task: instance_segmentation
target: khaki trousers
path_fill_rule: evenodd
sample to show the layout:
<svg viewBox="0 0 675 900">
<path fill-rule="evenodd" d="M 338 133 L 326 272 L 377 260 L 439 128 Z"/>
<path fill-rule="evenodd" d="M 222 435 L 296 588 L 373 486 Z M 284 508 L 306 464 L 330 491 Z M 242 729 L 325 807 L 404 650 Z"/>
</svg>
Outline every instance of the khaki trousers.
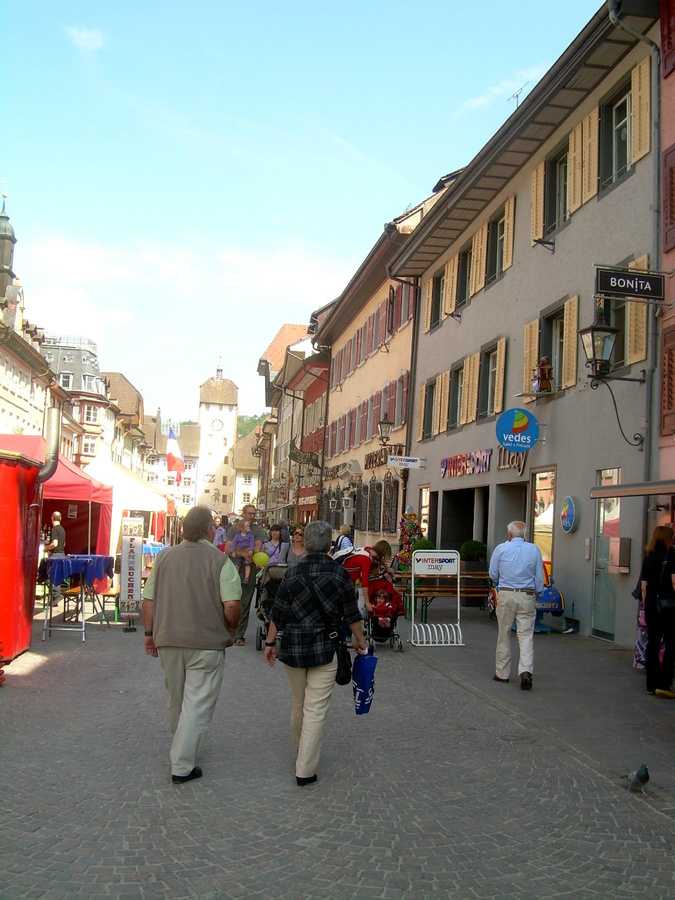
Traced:
<svg viewBox="0 0 675 900">
<path fill-rule="evenodd" d="M 296 777 L 312 777 L 316 772 L 321 750 L 325 721 L 335 683 L 335 676 L 337 669 L 337 655 L 327 665 L 306 669 L 284 666 L 290 683 L 293 700 L 293 707 L 291 717 L 291 732 L 294 744 L 298 752 L 296 763 Z"/>
<path fill-rule="evenodd" d="M 221 650 L 203 650 L 173 647 L 160 647 L 159 652 L 160 661 L 164 671 L 166 687 L 169 693 L 168 708 L 169 722 L 173 735 L 170 756 L 173 775 L 185 775 L 191 772 L 201 751 L 207 730 L 211 721 L 223 679 L 225 651 Z"/>
<path fill-rule="evenodd" d="M 511 666 L 511 628 L 515 618 L 520 653 L 518 669 L 519 675 L 525 672 L 533 673 L 533 638 L 536 613 L 534 594 L 527 594 L 504 589 L 499 591 L 496 611 L 499 629 L 496 653 L 496 675 L 500 678 L 509 678 Z"/>
</svg>

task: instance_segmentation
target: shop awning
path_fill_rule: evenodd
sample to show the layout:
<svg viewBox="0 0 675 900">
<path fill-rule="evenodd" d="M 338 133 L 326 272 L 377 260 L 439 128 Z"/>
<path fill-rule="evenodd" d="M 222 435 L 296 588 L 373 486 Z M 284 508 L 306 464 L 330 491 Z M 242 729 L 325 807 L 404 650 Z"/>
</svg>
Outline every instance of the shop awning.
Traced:
<svg viewBox="0 0 675 900">
<path fill-rule="evenodd" d="M 666 495 L 675 495 L 675 480 L 645 482 L 630 484 L 606 485 L 592 488 L 590 492 L 590 499 L 597 499 L 620 498 Z"/>
</svg>

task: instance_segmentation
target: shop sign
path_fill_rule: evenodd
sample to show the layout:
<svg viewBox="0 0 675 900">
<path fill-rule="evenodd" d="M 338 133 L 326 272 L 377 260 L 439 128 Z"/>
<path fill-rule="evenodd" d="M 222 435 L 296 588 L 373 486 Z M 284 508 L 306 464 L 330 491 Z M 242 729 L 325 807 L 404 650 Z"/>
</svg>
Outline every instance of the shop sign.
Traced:
<svg viewBox="0 0 675 900">
<path fill-rule="evenodd" d="M 364 469 L 373 469 L 386 464 L 388 465 L 388 460 L 390 457 L 390 453 L 403 454 L 404 450 L 404 445 L 393 445 L 390 447 L 384 447 L 366 454 L 364 462 Z"/>
<path fill-rule="evenodd" d="M 539 427 L 536 418 L 527 410 L 517 408 L 506 411 L 500 415 L 496 423 L 496 434 L 499 444 L 506 449 L 521 452 L 531 449 L 539 437 Z"/>
<path fill-rule="evenodd" d="M 291 438 L 289 452 L 289 458 L 300 465 L 306 465 L 317 469 L 321 469 L 321 463 L 319 459 L 319 454 L 301 450 L 296 447 L 295 444 L 294 438 Z"/>
<path fill-rule="evenodd" d="M 663 300 L 665 296 L 665 276 L 660 274 L 644 273 L 638 273 L 632 270 L 621 270 L 597 268 L 596 273 L 596 293 L 618 297 L 635 297 L 656 300 Z"/>
<path fill-rule="evenodd" d="M 390 455 L 387 460 L 387 466 L 390 467 L 414 469 L 425 468 L 426 459 L 416 458 L 397 455 L 396 456 Z"/>
<path fill-rule="evenodd" d="M 519 475 L 522 475 L 526 464 L 528 455 L 527 451 L 523 452 L 515 452 L 506 450 L 502 447 L 498 447 L 498 453 L 497 470 L 517 469 Z"/>
<path fill-rule="evenodd" d="M 441 478 L 454 477 L 485 473 L 490 471 L 491 456 L 493 451 L 489 449 L 476 451 L 445 458 L 441 460 Z"/>
<path fill-rule="evenodd" d="M 299 498 L 298 503 L 299 506 L 306 506 L 315 505 L 318 503 L 318 499 L 317 495 L 312 495 L 308 496 L 304 496 Z"/>
<path fill-rule="evenodd" d="M 139 517 L 124 517 L 122 523 L 122 545 L 119 608 L 120 618 L 131 619 L 139 617 L 140 613 L 142 562 L 144 519 Z"/>
<path fill-rule="evenodd" d="M 571 533 L 575 531 L 578 525 L 578 519 L 576 502 L 572 497 L 566 496 L 563 501 L 560 514 L 560 520 L 562 529 L 564 533 Z"/>
</svg>

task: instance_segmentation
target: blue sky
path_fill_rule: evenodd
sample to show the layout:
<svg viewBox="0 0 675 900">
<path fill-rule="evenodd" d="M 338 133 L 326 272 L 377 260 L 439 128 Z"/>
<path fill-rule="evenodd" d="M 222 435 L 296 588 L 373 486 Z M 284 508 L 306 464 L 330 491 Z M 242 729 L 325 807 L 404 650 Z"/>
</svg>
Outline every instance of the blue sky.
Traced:
<svg viewBox="0 0 675 900">
<path fill-rule="evenodd" d="M 146 411 L 176 418 L 196 418 L 200 386 L 218 367 L 239 387 L 239 413 L 264 412 L 263 380 L 256 374 L 257 361 L 284 322 L 307 323 L 310 313 L 339 294 L 389 221 L 430 194 L 439 177 L 468 163 L 515 108 L 514 91 L 528 92 L 599 9 L 598 0 L 572 0 L 554 9 L 537 2 L 481 0 L 477 3 L 383 0 L 317 2 L 254 0 L 194 0 L 190 3 L 80 0 L 25 0 L 5 6 L 2 26 L 5 66 L 0 174 L 17 239 L 14 267 L 24 286 L 27 318 L 50 333 L 84 335 L 98 342 L 100 369 L 120 371 L 143 393 Z"/>
</svg>

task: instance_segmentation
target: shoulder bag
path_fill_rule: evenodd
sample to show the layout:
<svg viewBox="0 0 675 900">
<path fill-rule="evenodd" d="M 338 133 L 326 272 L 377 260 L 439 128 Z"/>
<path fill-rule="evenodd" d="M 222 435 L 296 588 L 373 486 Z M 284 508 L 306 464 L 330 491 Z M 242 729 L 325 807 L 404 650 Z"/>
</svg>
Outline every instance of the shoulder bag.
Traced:
<svg viewBox="0 0 675 900">
<path fill-rule="evenodd" d="M 346 685 L 352 682 L 352 663 L 349 651 L 337 628 L 331 621 L 318 597 L 313 583 L 311 578 L 306 578 L 303 571 L 303 578 L 321 615 L 324 620 L 329 631 L 329 637 L 334 645 L 338 664 L 335 678 L 335 682 L 339 685 Z"/>
<path fill-rule="evenodd" d="M 670 594 L 663 596 L 663 579 L 670 554 L 670 550 L 667 551 L 662 565 L 661 576 L 656 596 L 656 606 L 657 612 L 662 612 L 663 610 L 675 608 L 675 596 L 672 595 L 672 586 Z"/>
</svg>

